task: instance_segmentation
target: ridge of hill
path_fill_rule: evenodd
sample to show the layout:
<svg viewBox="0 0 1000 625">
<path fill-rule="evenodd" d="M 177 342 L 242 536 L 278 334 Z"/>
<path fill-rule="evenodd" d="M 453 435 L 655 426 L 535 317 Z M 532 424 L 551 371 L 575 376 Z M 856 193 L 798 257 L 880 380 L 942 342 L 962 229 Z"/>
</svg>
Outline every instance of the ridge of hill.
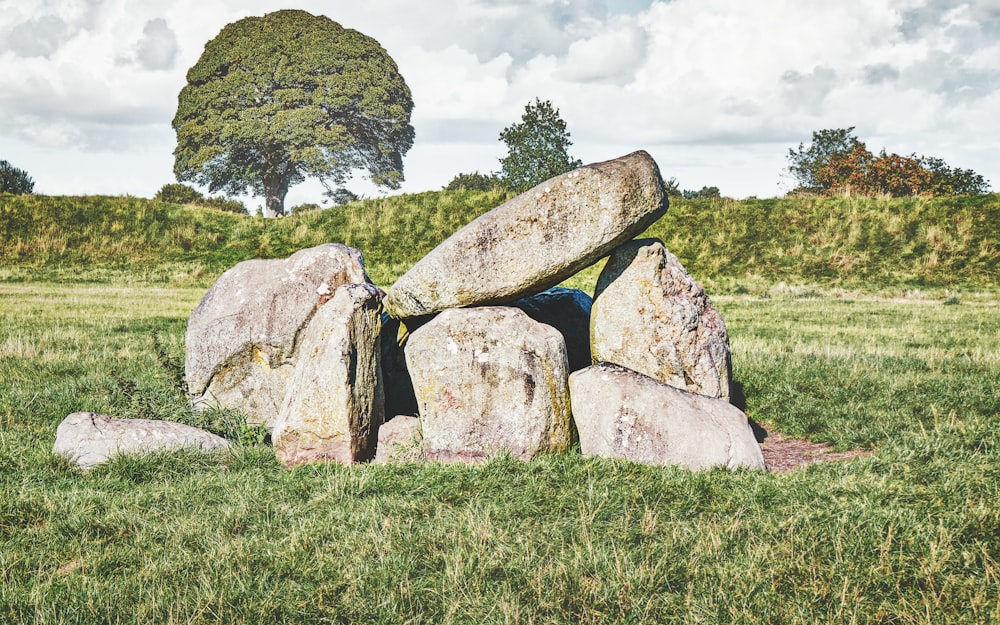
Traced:
<svg viewBox="0 0 1000 625">
<path fill-rule="evenodd" d="M 203 285 L 234 264 L 246 259 L 284 257 L 299 249 L 327 242 L 338 242 L 362 249 L 371 278 L 385 287 L 458 228 L 512 196 L 503 192 L 440 191 L 365 200 L 344 206 L 272 220 L 127 196 L 0 196 L 0 281 L 107 281 L 130 277 L 139 282 Z M 643 235 L 660 238 L 693 275 L 725 289 L 739 289 L 741 283 L 815 283 L 845 287 L 901 287 L 994 288 L 1000 271 L 1000 194 L 939 198 L 816 198 L 672 200 L 668 212 Z"/>
</svg>

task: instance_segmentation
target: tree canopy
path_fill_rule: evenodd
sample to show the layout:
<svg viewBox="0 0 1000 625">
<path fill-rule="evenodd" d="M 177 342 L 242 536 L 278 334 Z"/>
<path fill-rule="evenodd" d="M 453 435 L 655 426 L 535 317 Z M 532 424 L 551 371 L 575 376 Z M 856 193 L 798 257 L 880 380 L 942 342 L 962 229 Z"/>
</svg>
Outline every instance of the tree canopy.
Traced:
<svg viewBox="0 0 1000 625">
<path fill-rule="evenodd" d="M 885 148 L 876 156 L 853 133 L 854 127 L 815 131 L 809 148 L 800 143 L 798 149 L 789 149 L 788 156 L 789 163 L 788 172 L 798 183 L 797 191 L 827 194 L 889 195 L 895 197 L 914 195 L 950 195 L 987 193 L 990 187 L 984 177 L 969 169 L 951 168 L 942 159 L 913 154 L 906 156 L 886 152 Z"/>
<path fill-rule="evenodd" d="M 265 197 L 265 216 L 283 215 L 287 189 L 309 177 L 319 178 L 331 195 L 348 181 L 355 170 L 366 170 L 374 185 L 394 189 L 404 180 L 402 158 L 414 143 L 414 128 L 409 124 L 413 103 L 410 91 L 393 60 L 375 39 L 340 25 L 326 17 L 298 10 L 282 10 L 259 17 L 249 17 L 228 25 L 207 44 L 199 60 L 187 73 L 187 84 L 180 93 L 173 127 L 177 135 L 174 171 L 177 179 L 209 186 L 209 190 L 235 194 L 250 192 Z"/>
<path fill-rule="evenodd" d="M 9 193 L 19 195 L 32 193 L 34 188 L 34 181 L 27 172 L 14 166 L 5 160 L 0 160 L 0 193 Z"/>
<path fill-rule="evenodd" d="M 504 183 L 514 191 L 522 192 L 550 178 L 581 166 L 582 162 L 569 156 L 568 149 L 572 144 L 566 124 L 550 101 L 540 101 L 537 97 L 534 103 L 527 104 L 520 123 L 513 124 L 500 132 L 500 139 L 509 147 L 507 156 L 500 159 L 501 167 L 499 174 Z"/>
</svg>

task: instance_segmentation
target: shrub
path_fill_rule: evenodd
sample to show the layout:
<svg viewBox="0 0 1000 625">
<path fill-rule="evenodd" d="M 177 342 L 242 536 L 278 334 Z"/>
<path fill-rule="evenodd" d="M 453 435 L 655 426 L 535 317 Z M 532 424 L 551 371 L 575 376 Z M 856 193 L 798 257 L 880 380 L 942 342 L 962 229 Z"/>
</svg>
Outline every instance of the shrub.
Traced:
<svg viewBox="0 0 1000 625">
<path fill-rule="evenodd" d="M 459 173 L 442 189 L 450 191 L 466 190 L 473 191 L 489 191 L 503 187 L 503 183 L 495 174 L 482 174 L 477 171 L 470 173 Z"/>
<path fill-rule="evenodd" d="M 221 197 L 208 197 L 195 202 L 196 204 L 207 207 L 228 212 L 243 214 L 248 214 L 247 208 L 241 201 L 229 199 Z"/>
<path fill-rule="evenodd" d="M 187 185 L 180 183 L 169 183 L 162 186 L 153 199 L 160 201 L 181 204 L 188 204 L 201 202 L 205 198 L 199 191 Z"/>
</svg>

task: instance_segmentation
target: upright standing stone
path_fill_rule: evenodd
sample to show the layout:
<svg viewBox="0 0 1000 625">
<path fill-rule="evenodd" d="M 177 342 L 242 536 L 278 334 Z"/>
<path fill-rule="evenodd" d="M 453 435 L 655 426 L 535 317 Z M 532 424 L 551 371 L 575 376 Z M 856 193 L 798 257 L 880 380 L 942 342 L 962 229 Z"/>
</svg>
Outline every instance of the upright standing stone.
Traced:
<svg viewBox="0 0 1000 625">
<path fill-rule="evenodd" d="M 186 337 L 186 380 L 195 408 L 220 407 L 242 411 L 251 425 L 265 424 L 270 430 L 280 408 L 293 367 L 298 337 L 318 308 L 341 284 L 369 282 L 364 270 L 361 251 L 339 244 L 326 244 L 297 252 L 286 259 L 244 261 L 224 273 L 209 290 L 190 317 Z"/>
<path fill-rule="evenodd" d="M 644 239 L 630 242 L 620 247 L 612 254 L 599 278 L 591 314 L 592 355 L 594 362 L 613 362 L 642 373 L 667 384 L 696 393 L 729 399 L 731 382 L 731 360 L 728 336 L 724 321 L 701 286 L 686 272 L 675 256 L 668 251 L 658 239 Z"/>
<path fill-rule="evenodd" d="M 579 433 L 581 450 L 584 455 L 626 459 L 645 464 L 678 464 L 696 471 L 718 465 L 734 469 L 742 467 L 765 469 L 764 459 L 745 414 L 722 399 L 686 392 L 629 369 L 608 363 L 601 363 L 573 373 L 569 380 L 574 419 Z"/>
<path fill-rule="evenodd" d="M 314 460 L 331 460 L 346 464 L 369 459 L 374 455 L 377 431 L 384 418 L 384 403 L 379 356 L 378 338 L 381 326 L 381 292 L 370 284 L 348 284 L 338 288 L 331 299 L 317 311 L 304 333 L 295 369 L 272 435 L 273 444 L 278 457 L 287 464 L 297 464 Z"/>
<path fill-rule="evenodd" d="M 540 453 L 565 451 L 570 443 L 570 415 L 567 391 L 567 360 L 563 338 L 555 328 L 531 320 L 519 309 L 502 307 L 445 310 L 410 336 L 404 351 L 418 402 L 426 458 L 445 460 L 479 460 L 502 450 L 526 459 Z"/>
<path fill-rule="evenodd" d="M 667 211 L 667 201 L 661 176 L 655 162 L 646 152 L 640 151 L 617 159 L 585 166 L 553 178 L 508 201 L 463 227 L 418 262 L 390 288 L 386 301 L 387 311 L 395 318 L 411 318 L 455 307 L 505 303 L 553 286 L 591 264 L 643 231 Z"/>
</svg>

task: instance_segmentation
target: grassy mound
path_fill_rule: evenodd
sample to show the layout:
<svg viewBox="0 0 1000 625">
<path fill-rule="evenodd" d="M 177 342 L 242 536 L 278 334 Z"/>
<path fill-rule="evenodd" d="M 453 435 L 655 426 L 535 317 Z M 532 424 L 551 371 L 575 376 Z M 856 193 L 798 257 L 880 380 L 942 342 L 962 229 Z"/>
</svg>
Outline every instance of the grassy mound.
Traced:
<svg viewBox="0 0 1000 625">
<path fill-rule="evenodd" d="M 385 287 L 455 230 L 510 197 L 500 192 L 442 191 L 367 200 L 342 207 L 273 220 L 130 197 L 0 196 L 0 227 L 6 235 L 0 243 L 0 280 L 103 281 L 137 280 L 143 283 L 204 285 L 237 262 L 251 258 L 284 257 L 301 248 L 325 242 L 340 242 L 362 249 L 371 278 Z M 646 235 L 660 237 L 694 275 L 724 290 L 739 290 L 744 283 L 822 283 L 830 286 L 993 287 L 1000 272 L 1000 194 L 973 197 L 888 199 L 864 198 L 673 201 L 669 213 L 650 228 Z"/>
</svg>

